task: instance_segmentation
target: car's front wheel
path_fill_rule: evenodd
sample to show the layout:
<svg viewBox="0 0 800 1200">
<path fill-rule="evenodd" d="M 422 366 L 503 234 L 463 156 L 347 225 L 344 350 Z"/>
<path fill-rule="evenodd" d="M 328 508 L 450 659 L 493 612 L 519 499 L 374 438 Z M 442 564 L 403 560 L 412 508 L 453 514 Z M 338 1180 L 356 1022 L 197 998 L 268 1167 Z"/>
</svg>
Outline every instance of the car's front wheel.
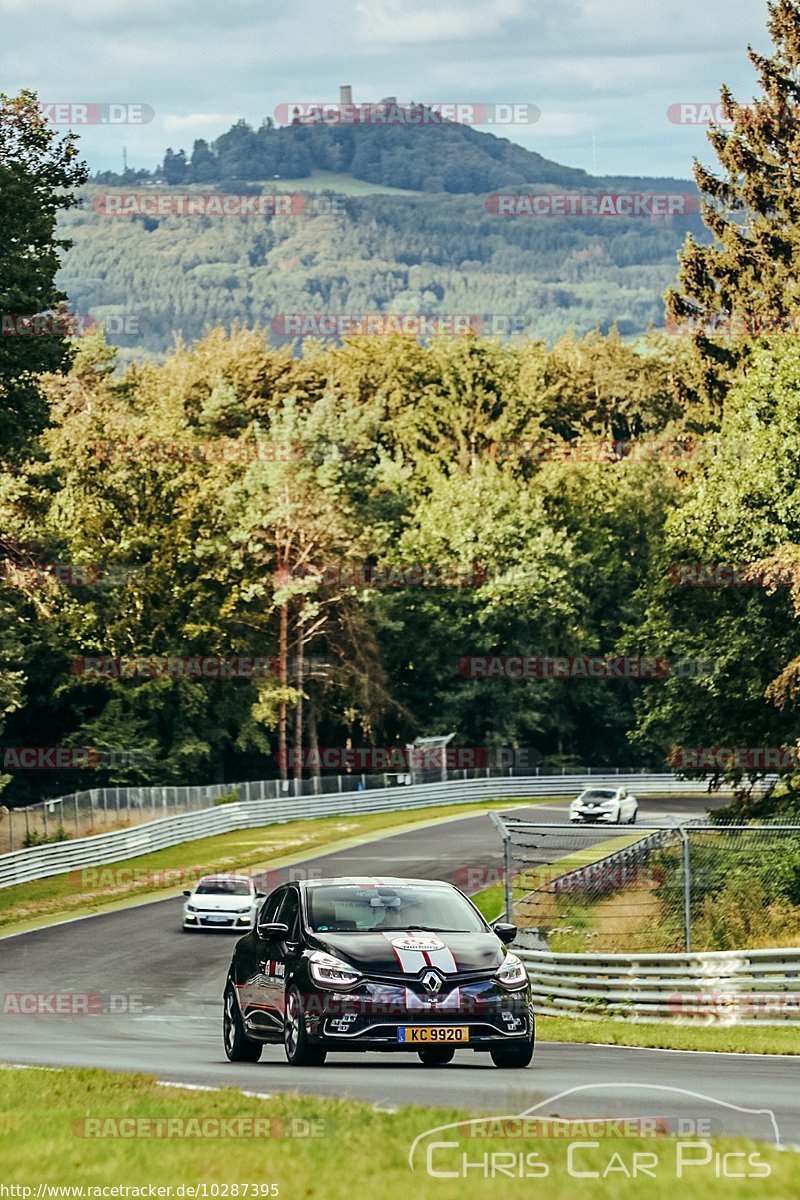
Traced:
<svg viewBox="0 0 800 1200">
<path fill-rule="evenodd" d="M 257 1062 L 261 1058 L 262 1044 L 251 1039 L 246 1034 L 237 999 L 231 984 L 227 985 L 224 998 L 223 1025 L 223 1037 L 226 1056 L 231 1061 Z"/>
<path fill-rule="evenodd" d="M 496 1067 L 503 1069 L 515 1069 L 527 1067 L 532 1060 L 534 1052 L 534 1045 L 533 1040 L 513 1047 L 493 1049 L 490 1054 Z"/>
<path fill-rule="evenodd" d="M 628 823 L 631 824 L 635 824 L 637 820 L 638 809 L 634 809 Z"/>
<path fill-rule="evenodd" d="M 436 1066 L 445 1065 L 451 1062 L 455 1053 L 455 1049 L 444 1046 L 430 1046 L 418 1051 L 419 1057 L 424 1066 Z"/>
<path fill-rule="evenodd" d="M 318 1066 L 324 1064 L 327 1055 L 324 1049 L 309 1044 L 305 1024 L 301 994 L 295 986 L 289 990 L 286 1001 L 284 1025 L 284 1042 L 286 1057 L 291 1066 Z"/>
</svg>

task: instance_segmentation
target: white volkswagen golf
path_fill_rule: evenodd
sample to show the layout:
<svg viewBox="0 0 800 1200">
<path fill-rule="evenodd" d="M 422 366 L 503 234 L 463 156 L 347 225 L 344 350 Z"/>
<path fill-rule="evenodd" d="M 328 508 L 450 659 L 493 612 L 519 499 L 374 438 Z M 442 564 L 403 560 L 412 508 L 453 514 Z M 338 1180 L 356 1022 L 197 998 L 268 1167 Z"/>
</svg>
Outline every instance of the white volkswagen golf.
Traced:
<svg viewBox="0 0 800 1200">
<path fill-rule="evenodd" d="M 636 822 L 638 810 L 638 800 L 624 788 L 611 789 L 593 788 L 584 790 L 569 806 L 570 820 L 574 822 L 601 822 L 618 824 L 625 823 L 632 824 Z"/>
<path fill-rule="evenodd" d="M 184 891 L 183 931 L 189 932 L 199 929 L 232 929 L 242 933 L 248 932 L 253 926 L 257 910 L 264 893 L 258 891 L 252 879 L 247 876 L 227 874 L 202 876 L 193 890 Z"/>
</svg>

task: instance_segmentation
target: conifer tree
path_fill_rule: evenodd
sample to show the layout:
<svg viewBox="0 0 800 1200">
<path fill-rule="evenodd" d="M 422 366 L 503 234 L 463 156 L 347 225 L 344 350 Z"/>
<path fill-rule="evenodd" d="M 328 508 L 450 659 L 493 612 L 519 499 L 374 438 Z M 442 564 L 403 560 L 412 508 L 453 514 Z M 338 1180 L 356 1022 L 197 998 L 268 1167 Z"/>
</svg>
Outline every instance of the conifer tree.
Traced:
<svg viewBox="0 0 800 1200">
<path fill-rule="evenodd" d="M 800 0 L 770 0 L 768 27 L 775 49 L 769 58 L 748 47 L 748 56 L 757 73 L 762 95 L 749 105 L 737 102 L 727 86 L 720 88 L 722 110 L 731 127 L 712 126 L 707 135 L 722 168 L 718 175 L 695 160 L 694 178 L 703 196 L 703 218 L 714 239 L 712 244 L 700 244 L 689 233 L 680 254 L 679 287 L 665 294 L 668 318 L 691 330 L 701 369 L 699 388 L 708 400 L 719 402 L 735 369 L 746 362 L 755 341 L 791 330 L 800 330 Z"/>
</svg>

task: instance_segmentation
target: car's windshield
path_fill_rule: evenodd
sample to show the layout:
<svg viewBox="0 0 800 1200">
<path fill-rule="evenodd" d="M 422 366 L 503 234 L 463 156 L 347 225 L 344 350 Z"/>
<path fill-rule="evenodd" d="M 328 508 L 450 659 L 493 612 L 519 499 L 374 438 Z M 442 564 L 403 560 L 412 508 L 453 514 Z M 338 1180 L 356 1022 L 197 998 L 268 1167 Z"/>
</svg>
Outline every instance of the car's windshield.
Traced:
<svg viewBox="0 0 800 1200">
<path fill-rule="evenodd" d="M 446 886 L 421 884 L 374 886 L 340 884 L 315 886 L 308 891 L 309 925 L 315 932 L 402 931 L 455 932 L 480 932 L 486 928 L 471 906 L 457 891 Z"/>
<path fill-rule="evenodd" d="M 616 792 L 609 790 L 602 790 L 596 789 L 585 791 L 582 795 L 581 799 L 585 800 L 594 799 L 606 800 L 615 798 Z"/>
<path fill-rule="evenodd" d="M 223 879 L 200 880 L 196 888 L 196 894 L 204 894 L 250 896 L 250 888 L 248 882 L 244 880 Z"/>
</svg>

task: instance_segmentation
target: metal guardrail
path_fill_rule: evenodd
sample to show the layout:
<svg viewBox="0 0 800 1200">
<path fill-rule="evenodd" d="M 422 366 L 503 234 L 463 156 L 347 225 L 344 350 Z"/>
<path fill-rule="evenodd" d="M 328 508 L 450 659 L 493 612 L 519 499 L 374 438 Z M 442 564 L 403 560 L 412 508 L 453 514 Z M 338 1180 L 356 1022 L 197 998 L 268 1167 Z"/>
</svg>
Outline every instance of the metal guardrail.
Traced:
<svg viewBox="0 0 800 1200">
<path fill-rule="evenodd" d="M 611 1018 L 618 1021 L 716 1025 L 783 1025 L 800 1022 L 800 948 L 683 953 L 679 954 L 573 954 L 521 949 L 515 951 L 525 964 L 532 984 L 535 1011 L 541 1014 L 579 1018 Z"/>
<path fill-rule="evenodd" d="M 144 823 L 130 828 L 33 847 L 0 856 L 0 889 L 45 877 L 124 860 L 186 842 L 243 828 L 260 827 L 302 818 L 399 811 L 414 808 L 488 800 L 572 795 L 589 786 L 628 786 L 640 795 L 679 793 L 707 794 L 707 786 L 703 780 L 680 780 L 671 774 L 594 773 L 569 776 L 500 776 L 311 796 L 234 802 Z"/>
</svg>

